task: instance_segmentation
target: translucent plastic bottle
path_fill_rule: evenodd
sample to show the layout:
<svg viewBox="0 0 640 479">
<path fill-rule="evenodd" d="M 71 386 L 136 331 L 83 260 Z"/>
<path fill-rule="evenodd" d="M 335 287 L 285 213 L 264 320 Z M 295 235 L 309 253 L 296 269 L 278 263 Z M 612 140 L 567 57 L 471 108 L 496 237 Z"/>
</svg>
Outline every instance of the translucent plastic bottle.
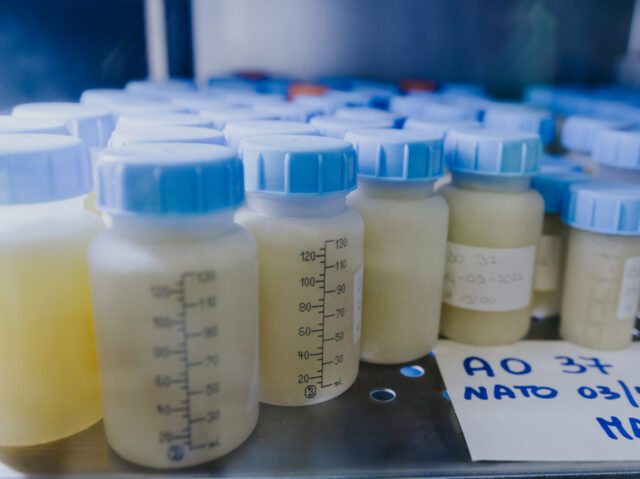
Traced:
<svg viewBox="0 0 640 479">
<path fill-rule="evenodd" d="M 599 132 L 595 140 L 592 158 L 599 168 L 596 176 L 596 180 L 617 182 L 632 183 L 640 186 L 640 132 L 637 130 L 625 130 L 606 129 Z"/>
<path fill-rule="evenodd" d="M 216 459 L 240 445 L 251 433 L 258 418 L 258 281 L 256 244 L 250 234 L 233 222 L 233 210 L 243 202 L 242 166 L 233 149 L 214 145 L 157 143 L 132 145 L 100 152 L 97 170 L 98 205 L 112 220 L 112 227 L 91 242 L 89 260 L 107 438 L 111 447 L 121 456 L 139 465 L 162 468 L 190 466 Z"/>
<path fill-rule="evenodd" d="M 536 248 L 541 234 L 544 210 L 544 202 L 540 195 L 530 188 L 531 176 L 538 171 L 541 145 L 538 135 L 514 132 L 496 132 L 489 130 L 452 131 L 444 138 L 445 158 L 453 176 L 452 184 L 443 187 L 440 191 L 450 207 L 450 215 L 441 325 L 441 333 L 453 340 L 475 345 L 496 345 L 512 343 L 527 335 L 530 323 L 530 304 L 533 282 Z"/>
<path fill-rule="evenodd" d="M 80 140 L 71 136 L 42 134 L 0 135 L 0 176 L 3 186 L 0 190 L 0 385 L 0 446 L 27 446 L 54 441 L 74 434 L 97 422 L 102 416 L 86 254 L 90 240 L 104 228 L 100 219 L 83 208 L 83 198 L 92 188 L 88 151 Z"/>
<path fill-rule="evenodd" d="M 225 139 L 222 132 L 211 128 L 188 127 L 168 125 L 157 125 L 159 126 L 137 127 L 133 127 L 121 130 L 115 130 L 112 134 L 108 146 L 112 148 L 131 144 L 144 143 L 156 143 L 160 142 L 169 143 L 199 143 L 225 145 Z"/>
<path fill-rule="evenodd" d="M 82 92 L 80 103 L 87 106 L 102 108 L 109 110 L 115 122 L 122 114 L 143 113 L 159 113 L 182 112 L 186 111 L 186 108 L 178 105 L 169 103 L 168 99 L 156 99 L 117 89 L 89 89 Z"/>
<path fill-rule="evenodd" d="M 321 135 L 331 137 L 343 139 L 347 132 L 355 129 L 372 128 L 392 128 L 394 124 L 393 119 L 383 118 L 370 118 L 366 119 L 358 118 L 343 118 L 335 116 L 316 116 L 311 119 L 309 124 L 317 129 Z"/>
<path fill-rule="evenodd" d="M 134 127 L 165 126 L 163 125 L 182 126 L 187 126 L 203 128 L 212 128 L 213 124 L 211 120 L 197 114 L 191 113 L 156 113 L 134 113 L 121 115 L 118 119 L 116 125 L 116 130 L 126 129 Z"/>
<path fill-rule="evenodd" d="M 65 125 L 65 123 L 59 120 L 23 118 L 10 115 L 0 115 L 0 134 L 13 133 L 34 133 L 57 134 L 69 135 L 69 132 Z"/>
<path fill-rule="evenodd" d="M 249 120 L 245 121 L 236 121 L 228 123 L 224 129 L 224 133 L 227 145 L 232 148 L 237 149 L 242 139 L 247 137 L 261 135 L 287 134 L 310 135 L 319 135 L 317 129 L 312 126 L 305 123 L 274 120 Z"/>
<path fill-rule="evenodd" d="M 260 267 L 260 401 L 271 404 L 290 406 L 314 404 L 336 397 L 350 387 L 357 375 L 360 348 L 363 248 L 363 224 L 359 215 L 345 203 L 346 195 L 356 187 L 356 158 L 352 145 L 339 139 L 297 135 L 248 137 L 241 142 L 240 149 L 246 173 L 247 207 L 239 212 L 235 219 L 254 235 L 258 244 Z"/>
<path fill-rule="evenodd" d="M 577 163 L 588 173 L 595 173 L 598 169 L 596 164 L 591 157 L 595 139 L 599 132 L 606 129 L 627 129 L 633 126 L 629 121 L 609 120 L 600 118 L 577 115 L 569 115 L 564 121 L 562 125 L 562 133 L 561 140 L 562 146 L 568 150 L 566 157 Z"/>
<path fill-rule="evenodd" d="M 70 135 L 75 136 L 83 140 L 88 147 L 105 147 L 114 128 L 113 119 L 108 110 L 102 108 L 90 107 L 76 103 L 68 102 L 41 102 L 39 103 L 30 103 L 18 105 L 13 108 L 12 115 L 24 118 L 59 120 L 65 122 Z"/>
<path fill-rule="evenodd" d="M 564 171 L 556 170 L 549 172 L 544 171 L 532 178 L 532 188 L 539 192 L 545 201 L 545 213 L 542 234 L 537 248 L 536 265 L 534 279 L 534 290 L 532 304 L 532 316 L 541 319 L 559 315 L 562 295 L 562 278 L 567 238 L 567 228 L 561 220 L 562 199 L 570 185 L 574 183 L 589 181 L 589 176 L 582 172 L 568 170 Z"/>
<path fill-rule="evenodd" d="M 585 347 L 604 350 L 618 350 L 630 346 L 640 295 L 640 186 L 594 182 L 571 185 L 563 207 L 562 220 L 570 226 L 561 315 L 560 333 L 563 338 Z"/>
<path fill-rule="evenodd" d="M 429 353 L 437 341 L 439 328 L 444 268 L 447 244 L 448 207 L 445 201 L 433 191 L 433 182 L 443 174 L 442 143 L 440 136 L 411 130 L 372 129 L 350 131 L 345 139 L 354 144 L 359 159 L 358 189 L 348 196 L 347 204 L 355 209 L 363 219 L 366 233 L 364 242 L 365 254 L 361 351 L 361 359 L 372 363 L 392 364 L 415 360 Z"/>
</svg>

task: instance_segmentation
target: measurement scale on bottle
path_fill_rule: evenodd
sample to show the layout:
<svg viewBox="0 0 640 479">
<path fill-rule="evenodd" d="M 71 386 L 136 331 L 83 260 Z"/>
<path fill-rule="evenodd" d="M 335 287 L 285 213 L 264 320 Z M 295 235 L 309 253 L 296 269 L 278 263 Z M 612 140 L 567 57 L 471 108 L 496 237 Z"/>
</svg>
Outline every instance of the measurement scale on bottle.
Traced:
<svg viewBox="0 0 640 479">
<path fill-rule="evenodd" d="M 350 346 L 347 333 L 349 328 L 353 328 L 354 313 L 353 308 L 353 272 L 348 263 L 348 237 L 325 240 L 323 246 L 317 250 L 306 250 L 299 253 L 301 261 L 306 264 L 318 266 L 312 274 L 299 278 L 299 284 L 304 301 L 299 302 L 298 307 L 302 324 L 297 331 L 302 348 L 297 352 L 297 359 L 301 367 L 296 379 L 301 388 L 300 393 L 308 400 L 322 397 L 323 392 L 343 386 L 342 366 L 347 358 L 346 351 Z"/>
<path fill-rule="evenodd" d="M 220 361 L 219 355 L 214 353 L 219 330 L 215 320 L 216 297 L 214 293 L 215 270 L 182 273 L 175 285 L 158 285 L 151 288 L 151 297 L 162 303 L 165 312 L 168 300 L 177 308 L 173 316 L 152 316 L 151 321 L 158 341 L 151 351 L 158 372 L 153 379 L 157 403 L 155 407 L 161 427 L 158 431 L 157 443 L 167 448 L 167 455 L 171 461 L 180 462 L 190 453 L 220 447 L 220 440 L 215 431 L 215 424 L 223 413 L 216 406 L 222 385 L 215 370 Z"/>
</svg>

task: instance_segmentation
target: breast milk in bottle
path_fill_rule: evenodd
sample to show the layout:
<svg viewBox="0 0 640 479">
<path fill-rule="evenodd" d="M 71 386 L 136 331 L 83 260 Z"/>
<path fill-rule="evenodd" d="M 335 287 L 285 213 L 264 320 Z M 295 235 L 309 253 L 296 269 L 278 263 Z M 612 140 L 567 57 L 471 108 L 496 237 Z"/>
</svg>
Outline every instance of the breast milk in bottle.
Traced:
<svg viewBox="0 0 640 479">
<path fill-rule="evenodd" d="M 251 234 L 233 222 L 233 212 L 243 201 L 242 166 L 234 151 L 218 145 L 159 143 L 133 145 L 99 152 L 97 168 L 97 205 L 111 220 L 112 226 L 90 244 L 89 259 L 105 418 L 104 422 L 108 443 L 119 455 L 139 465 L 162 468 L 181 467 L 206 462 L 224 455 L 241 444 L 253 430 L 258 416 L 258 302 L 257 249 Z"/>
<path fill-rule="evenodd" d="M 0 280 L 0 446 L 22 446 L 40 444 L 70 436 L 97 422 L 102 416 L 86 254 L 90 240 L 103 229 L 102 220 L 83 208 L 83 199 L 92 188 L 90 161 L 87 150 L 81 140 L 70 136 L 47 134 L 0 134 Z"/>
<path fill-rule="evenodd" d="M 530 188 L 531 176 L 538 171 L 541 145 L 538 135 L 518 132 L 499 132 L 478 129 L 449 132 L 444 142 L 445 158 L 452 175 L 452 183 L 439 190 L 450 207 L 450 214 L 441 324 L 441 333 L 453 340 L 474 345 L 498 345 L 516 342 L 528 333 L 530 322 L 530 305 L 537 245 L 541 234 L 544 210 L 544 202 L 540 195 Z"/>
<path fill-rule="evenodd" d="M 563 206 L 562 219 L 570 228 L 561 313 L 560 334 L 563 338 L 585 347 L 604 350 L 619 350 L 630 346 L 640 295 L 640 187 L 636 185 L 592 182 L 571 185 Z"/>
<path fill-rule="evenodd" d="M 348 196 L 347 203 L 359 213 L 365 224 L 365 255 L 361 349 L 361 358 L 365 361 L 384 364 L 395 364 L 417 359 L 429 353 L 438 339 L 444 270 L 447 242 L 448 208 L 446 202 L 433 191 L 434 183 L 443 173 L 442 140 L 440 136 L 411 130 L 371 129 L 350 131 L 345 139 L 354 144 L 358 157 L 358 189 Z"/>
<path fill-rule="evenodd" d="M 247 207 L 239 212 L 236 219 L 254 235 L 258 244 L 260 267 L 260 400 L 265 403 L 288 406 L 307 405 L 325 401 L 341 394 L 353 383 L 357 375 L 360 350 L 363 248 L 363 224 L 359 215 L 346 204 L 346 194 L 356 187 L 356 159 L 352 144 L 339 139 L 298 135 L 248 137 L 241 141 L 240 149 L 246 173 Z"/>
<path fill-rule="evenodd" d="M 560 306 L 562 295 L 562 280 L 568 230 L 561 219 L 562 200 L 569 186 L 574 183 L 589 181 L 589 176 L 584 172 L 557 169 L 550 172 L 545 172 L 544 167 L 540 174 L 534 176 L 532 180 L 532 188 L 539 192 L 545 201 L 545 211 L 542 234 L 537 248 L 536 263 L 534 278 L 534 290 L 532 302 L 532 317 L 540 319 L 557 316 L 560 312 Z"/>
</svg>

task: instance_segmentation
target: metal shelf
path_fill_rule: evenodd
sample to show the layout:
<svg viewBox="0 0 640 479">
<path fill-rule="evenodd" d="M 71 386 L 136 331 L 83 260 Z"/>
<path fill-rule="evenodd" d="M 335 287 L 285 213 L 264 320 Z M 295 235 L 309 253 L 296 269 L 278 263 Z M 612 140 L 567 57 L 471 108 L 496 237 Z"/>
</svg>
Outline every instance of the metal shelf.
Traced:
<svg viewBox="0 0 640 479">
<path fill-rule="evenodd" d="M 42 446 L 27 448 L 0 449 L 0 477 L 20 476 L 111 477 L 121 478 L 169 476 L 192 477 L 312 477 L 317 478 L 340 477 L 540 477 L 545 476 L 640 477 L 640 462 L 547 463 L 543 462 L 471 462 L 464 439 L 450 401 L 443 395 L 444 386 L 433 356 L 412 363 L 422 366 L 426 372 L 424 376 L 416 378 L 406 377 L 399 373 L 400 366 L 379 366 L 362 364 L 359 376 L 353 387 L 337 399 L 311 407 L 287 408 L 262 405 L 258 426 L 246 443 L 224 458 L 202 466 L 178 471 L 162 472 L 136 467 L 119 458 L 107 447 L 101 423 L 71 438 Z M 556 338 L 557 322 L 548 320 L 534 323 L 530 339 Z M 369 396 L 370 391 L 382 387 L 390 388 L 397 393 L 396 399 L 385 403 L 373 401 Z"/>
</svg>

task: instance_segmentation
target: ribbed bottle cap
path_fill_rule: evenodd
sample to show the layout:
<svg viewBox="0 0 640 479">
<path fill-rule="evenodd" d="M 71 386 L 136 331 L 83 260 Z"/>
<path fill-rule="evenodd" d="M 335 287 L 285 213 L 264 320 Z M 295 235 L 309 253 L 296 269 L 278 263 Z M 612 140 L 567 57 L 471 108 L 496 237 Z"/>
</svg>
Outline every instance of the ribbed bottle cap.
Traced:
<svg viewBox="0 0 640 479">
<path fill-rule="evenodd" d="M 636 185 L 608 183 L 591 182 L 571 185 L 563 203 L 562 216 L 563 221 L 573 227 L 599 233 L 619 235 L 640 235 L 640 187 Z"/>
<path fill-rule="evenodd" d="M 448 122 L 455 121 L 477 121 L 480 117 L 481 113 L 481 109 L 474 105 L 466 104 L 455 104 L 435 102 L 428 102 L 416 117 L 436 121 Z"/>
<path fill-rule="evenodd" d="M 315 109 L 315 110 L 319 110 L 325 115 L 331 115 L 340 107 L 348 106 L 347 98 L 334 96 L 322 95 L 298 94 L 293 100 L 294 104 L 296 104 Z"/>
<path fill-rule="evenodd" d="M 541 194 L 545 202 L 545 212 L 560 212 L 562 209 L 562 202 L 569 186 L 574 183 L 590 181 L 590 177 L 586 173 L 568 170 L 566 171 L 543 172 L 537 175 L 533 176 L 531 186 Z"/>
<path fill-rule="evenodd" d="M 436 135 L 439 135 L 442 139 L 452 129 L 465 129 L 482 128 L 482 123 L 475 121 L 468 121 L 464 120 L 449 122 L 442 122 L 412 118 L 408 118 L 403 125 L 403 129 L 408 130 L 417 130 Z"/>
<path fill-rule="evenodd" d="M 70 134 L 83 140 L 88 147 L 105 147 L 114 128 L 113 118 L 107 109 L 91 107 L 71 102 L 38 102 L 18 105 L 13 108 L 12 115 L 24 118 L 60 120 L 64 122 Z"/>
<path fill-rule="evenodd" d="M 81 140 L 71 136 L 52 134 L 1 134 L 0 139 L 0 204 L 23 204 L 56 201 L 88 194 L 92 189 L 91 166 L 87 148 Z"/>
<path fill-rule="evenodd" d="M 472 129 L 470 130 L 451 130 L 444 139 L 444 148 L 446 164 L 451 171 L 484 175 L 503 176 L 525 176 L 532 175 L 538 172 L 541 152 L 541 143 L 538 135 L 524 132 L 505 132 L 482 129 Z"/>
<path fill-rule="evenodd" d="M 353 144 L 358 158 L 358 178 L 400 182 L 434 181 L 443 175 L 443 165 L 442 138 L 438 135 L 434 135 L 414 130 L 380 129 L 364 129 L 351 131 L 346 134 L 345 139 Z"/>
<path fill-rule="evenodd" d="M 115 89 L 90 89 L 83 92 L 80 99 L 80 103 L 87 106 L 102 108 L 109 110 L 114 118 L 118 118 L 121 114 L 138 113 L 156 113 L 183 112 L 187 109 L 181 106 L 169 103 L 167 99 L 154 99 Z"/>
<path fill-rule="evenodd" d="M 142 143 L 197 143 L 225 145 L 225 138 L 221 131 L 210 128 L 188 127 L 168 125 L 159 125 L 148 127 L 135 127 L 114 131 L 109 141 L 109 147 L 112 148 L 133 144 Z"/>
<path fill-rule="evenodd" d="M 594 145 L 595 138 L 600 131 L 607 129 L 625 129 L 633 126 L 630 122 L 575 115 L 571 115 L 565 119 L 562 128 L 561 144 L 569 150 L 587 154 L 591 153 Z"/>
<path fill-rule="evenodd" d="M 278 119 L 274 115 L 257 111 L 253 109 L 244 107 L 229 107 L 213 110 L 204 110 L 200 111 L 200 115 L 212 121 L 214 129 L 223 130 L 227 123 L 234 121 L 253 120 L 274 120 Z"/>
<path fill-rule="evenodd" d="M 494 106 L 487 109 L 484 114 L 483 122 L 486 127 L 494 130 L 515 131 L 521 131 L 539 134 L 543 144 L 548 144 L 552 142 L 555 136 L 555 121 L 553 115 L 550 111 L 530 108 L 523 106 L 517 106 Z"/>
<path fill-rule="evenodd" d="M 592 155 L 594 161 L 598 164 L 627 169 L 640 169 L 640 131 L 636 130 L 620 130 L 606 129 L 599 132 L 595 140 Z"/>
<path fill-rule="evenodd" d="M 305 123 L 274 120 L 249 120 L 245 121 L 236 121 L 228 123 L 224 129 L 224 135 L 226 139 L 226 144 L 232 148 L 237 149 L 242 139 L 250 136 L 267 135 L 280 135 L 284 134 L 301 135 L 319 135 L 317 129 L 312 126 Z"/>
<path fill-rule="evenodd" d="M 398 113 L 408 117 L 420 117 L 425 107 L 431 103 L 435 103 L 441 100 L 440 96 L 434 93 L 428 92 L 416 93 L 405 95 L 398 95 L 392 96 L 389 102 L 389 107 L 390 111 Z"/>
<path fill-rule="evenodd" d="M 285 121 L 308 122 L 312 117 L 324 114 L 320 108 L 310 107 L 290 102 L 286 103 L 268 104 L 255 105 L 254 109 L 259 112 L 266 114 L 275 116 L 277 119 Z"/>
<path fill-rule="evenodd" d="M 245 188 L 247 192 L 292 196 L 319 196 L 337 194 L 344 194 L 356 188 L 356 156 L 352 145 L 344 140 L 315 136 L 291 135 L 250 136 L 241 141 L 239 150 L 245 167 Z"/>
<path fill-rule="evenodd" d="M 0 115 L 0 134 L 13 133 L 35 133 L 58 134 L 69 135 L 69 132 L 64 122 L 59 120 L 45 119 L 23 118 L 10 115 Z"/>
<path fill-rule="evenodd" d="M 316 116 L 311 119 L 309 123 L 319 131 L 321 135 L 342 139 L 347 132 L 355 129 L 374 128 L 393 128 L 393 121 L 389 119 L 364 119 L 342 118 L 335 116 Z"/>
<path fill-rule="evenodd" d="M 403 114 L 396 113 L 382 110 L 370 107 L 341 107 L 336 110 L 335 116 L 341 118 L 345 118 L 357 120 L 369 120 L 373 121 L 378 120 L 384 120 L 393 121 L 393 128 L 401 128 L 406 118 Z"/>
<path fill-rule="evenodd" d="M 172 95 L 170 100 L 173 105 L 183 108 L 192 113 L 196 113 L 203 110 L 214 110 L 241 106 L 237 104 L 216 96 L 197 91 L 198 92 L 185 92 L 178 94 Z"/>
<path fill-rule="evenodd" d="M 97 152 L 96 175 L 97 207 L 109 215 L 147 215 L 156 216 L 179 215 L 199 215 L 221 210 L 235 208 L 242 204 L 244 197 L 242 164 L 234 150 L 218 145 L 175 143 L 152 143 L 130 145 L 112 149 L 105 149 Z"/>
<path fill-rule="evenodd" d="M 201 115 L 190 113 L 139 113 L 135 114 L 124 114 L 120 116 L 116 124 L 116 129 L 125 129 L 134 127 L 166 125 L 181 126 L 188 126 L 206 128 L 212 128 L 213 124 L 211 120 Z"/>
</svg>

